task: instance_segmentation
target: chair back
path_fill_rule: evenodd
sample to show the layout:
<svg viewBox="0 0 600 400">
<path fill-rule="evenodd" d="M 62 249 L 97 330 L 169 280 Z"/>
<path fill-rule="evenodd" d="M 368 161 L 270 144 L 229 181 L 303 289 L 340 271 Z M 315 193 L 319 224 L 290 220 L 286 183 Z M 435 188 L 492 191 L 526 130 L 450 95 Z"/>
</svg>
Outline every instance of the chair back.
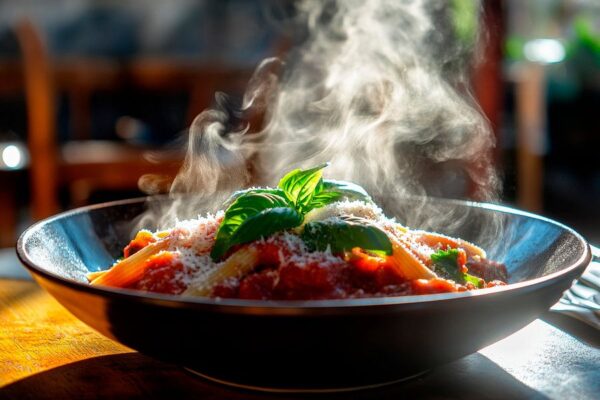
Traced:
<svg viewBox="0 0 600 400">
<path fill-rule="evenodd" d="M 31 20 L 23 19 L 17 23 L 15 29 L 18 42 L 21 49 L 27 114 L 28 130 L 27 144 L 30 155 L 30 184 L 32 215 L 34 219 L 40 219 L 51 215 L 58 211 L 57 192 L 57 169 L 58 151 L 57 153 L 55 94 L 52 78 L 51 64 L 49 59 L 48 52 L 40 32 Z"/>
</svg>

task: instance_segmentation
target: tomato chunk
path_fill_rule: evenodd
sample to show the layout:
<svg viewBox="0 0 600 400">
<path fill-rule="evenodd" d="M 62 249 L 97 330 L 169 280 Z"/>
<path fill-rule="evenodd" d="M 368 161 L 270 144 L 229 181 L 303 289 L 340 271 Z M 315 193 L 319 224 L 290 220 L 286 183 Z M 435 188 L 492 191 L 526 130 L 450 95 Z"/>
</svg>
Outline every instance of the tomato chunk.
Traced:
<svg viewBox="0 0 600 400">
<path fill-rule="evenodd" d="M 166 294 L 180 294 L 187 288 L 182 280 L 178 279 L 178 275 L 183 274 L 184 270 L 182 263 L 170 252 L 161 252 L 149 258 L 146 262 L 146 268 L 143 276 L 132 288 Z"/>
<path fill-rule="evenodd" d="M 457 288 L 455 284 L 447 280 L 438 278 L 428 279 L 419 279 L 412 281 L 412 289 L 414 294 L 430 294 L 452 292 L 456 292 Z"/>
<path fill-rule="evenodd" d="M 145 230 L 140 230 L 136 235 L 134 239 L 125 247 L 123 252 L 125 258 L 126 258 L 137 252 L 151 243 L 157 241 L 153 234 L 149 231 Z"/>
<path fill-rule="evenodd" d="M 349 262 L 353 265 L 359 270 L 363 272 L 369 273 L 373 273 L 379 269 L 387 263 L 387 260 L 380 257 L 375 257 L 368 254 L 364 252 L 359 248 L 352 248 L 351 254 L 349 258 Z"/>
<path fill-rule="evenodd" d="M 249 276 L 240 283 L 238 295 L 240 299 L 254 299 L 259 300 L 272 298 L 272 294 L 277 280 L 277 274 L 271 270 L 264 270 L 260 272 Z"/>
</svg>

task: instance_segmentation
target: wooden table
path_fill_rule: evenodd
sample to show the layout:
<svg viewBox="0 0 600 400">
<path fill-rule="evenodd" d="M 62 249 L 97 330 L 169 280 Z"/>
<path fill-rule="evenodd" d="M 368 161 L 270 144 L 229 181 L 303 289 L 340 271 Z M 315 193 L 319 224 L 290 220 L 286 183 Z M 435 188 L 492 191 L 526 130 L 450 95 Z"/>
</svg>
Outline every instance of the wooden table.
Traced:
<svg viewBox="0 0 600 400">
<path fill-rule="evenodd" d="M 48 398 L 53 399 L 108 398 L 168 398 L 252 399 L 292 397 L 239 391 L 205 381 L 192 375 L 179 367 L 154 360 L 105 338 L 73 317 L 48 294 L 30 280 L 0 279 L 0 399 Z M 508 338 L 465 358 L 432 370 L 418 379 L 378 389 L 348 394 L 326 395 L 322 398 L 445 398 L 489 399 L 524 398 L 594 398 L 600 394 L 600 333 L 570 318 L 548 313 L 543 320 L 538 320 Z"/>
</svg>

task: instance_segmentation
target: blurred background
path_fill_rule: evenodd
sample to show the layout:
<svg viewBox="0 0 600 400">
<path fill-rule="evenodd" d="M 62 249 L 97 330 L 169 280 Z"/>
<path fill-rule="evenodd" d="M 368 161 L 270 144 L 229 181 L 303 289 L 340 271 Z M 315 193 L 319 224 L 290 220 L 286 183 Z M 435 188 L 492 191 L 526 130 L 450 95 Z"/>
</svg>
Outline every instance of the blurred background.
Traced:
<svg viewBox="0 0 600 400">
<path fill-rule="evenodd" d="M 0 0 L 0 248 L 12 248 L 19 234 L 32 222 L 68 208 L 109 200 L 140 196 L 138 180 L 145 173 L 163 174 L 166 183 L 177 172 L 182 160 L 186 129 L 197 114 L 214 103 L 217 90 L 240 97 L 256 65 L 267 56 L 283 56 L 303 35 L 293 22 L 294 0 L 171 0 L 167 2 L 128 0 Z M 502 202 L 552 217 L 574 227 L 591 241 L 600 244 L 600 133 L 598 127 L 600 108 L 600 2 L 593 0 L 484 0 L 480 3 L 469 0 L 449 0 L 439 16 L 457 41 L 477 41 L 470 71 L 474 93 L 498 140 L 494 160 L 503 178 Z M 481 29 L 483 40 L 476 40 Z"/>
</svg>

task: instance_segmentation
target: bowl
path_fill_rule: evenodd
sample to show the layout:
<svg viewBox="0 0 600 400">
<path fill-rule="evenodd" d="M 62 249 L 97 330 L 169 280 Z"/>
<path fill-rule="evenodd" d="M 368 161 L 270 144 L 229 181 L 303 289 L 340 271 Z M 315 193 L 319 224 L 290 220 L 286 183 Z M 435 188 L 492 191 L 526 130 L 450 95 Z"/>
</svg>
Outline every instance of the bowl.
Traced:
<svg viewBox="0 0 600 400">
<path fill-rule="evenodd" d="M 525 326 L 553 305 L 591 261 L 591 251 L 585 240 L 573 230 L 550 219 L 501 206 L 460 201 L 432 200 L 429 205 L 437 210 L 450 207 L 455 214 L 468 216 L 459 227 L 438 226 L 436 230 L 476 241 L 486 232 L 485 242 L 490 258 L 506 262 L 510 274 L 509 285 L 469 292 L 413 296 L 319 301 L 259 301 L 179 297 L 124 289 L 89 286 L 85 278 L 87 272 L 105 269 L 113 263 L 132 236 L 134 222 L 155 199 L 134 199 L 84 207 L 63 213 L 37 223 L 24 232 L 17 244 L 17 255 L 39 284 L 75 316 L 105 336 L 155 358 L 174 363 L 216 381 L 264 390 L 321 391 L 368 387 L 404 379 L 474 352 L 503 338 Z M 495 231 L 489 231 L 490 221 L 502 221 Z"/>
</svg>

